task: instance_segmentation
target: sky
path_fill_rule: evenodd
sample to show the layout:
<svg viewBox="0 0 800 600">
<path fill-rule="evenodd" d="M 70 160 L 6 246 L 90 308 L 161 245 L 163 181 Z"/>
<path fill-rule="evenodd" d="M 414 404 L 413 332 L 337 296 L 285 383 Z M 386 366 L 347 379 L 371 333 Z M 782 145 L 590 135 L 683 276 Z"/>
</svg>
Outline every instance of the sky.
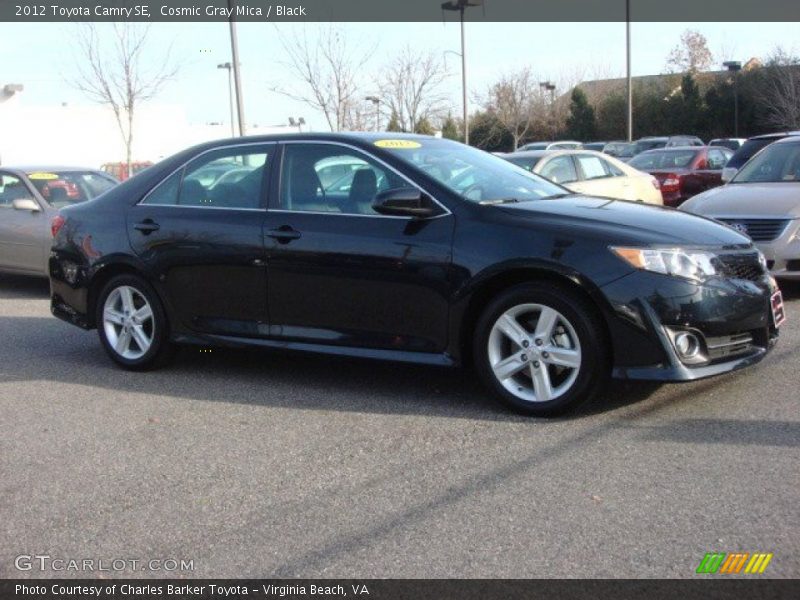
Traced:
<svg viewBox="0 0 800 600">
<path fill-rule="evenodd" d="M 466 30 L 470 110 L 478 108 L 478 99 L 499 76 L 529 66 L 540 79 L 555 81 L 563 93 L 567 84 L 581 80 L 625 76 L 625 23 L 468 23 Z M 179 73 L 152 102 L 183 105 L 191 123 L 229 122 L 227 72 L 216 68 L 219 63 L 231 61 L 228 25 L 222 22 L 182 24 L 152 23 L 149 44 L 144 60 L 146 68 L 158 69 L 168 51 L 180 67 Z M 88 104 L 88 100 L 74 86 L 78 56 L 74 42 L 82 29 L 75 23 L 1 23 L 0 28 L 0 56 L 4 57 L 0 83 L 23 83 L 26 105 Z M 238 31 L 246 123 L 264 126 L 285 124 L 289 117 L 304 117 L 312 130 L 326 130 L 322 114 L 273 90 L 292 85 L 292 77 L 285 65 L 278 33 L 292 37 L 304 28 L 311 38 L 322 24 L 297 24 L 240 23 Z M 663 73 L 667 55 L 688 27 L 704 33 L 717 62 L 767 56 L 777 44 L 796 51 L 797 23 L 683 23 L 632 23 L 632 75 Z M 453 114 L 461 115 L 461 83 L 460 58 L 454 54 L 460 50 L 460 31 L 458 23 L 348 23 L 336 24 L 352 46 L 372 55 L 362 74 L 364 96 L 377 92 L 375 79 L 381 68 L 404 46 L 443 54 L 451 74 L 444 91 L 452 98 Z M 109 32 L 110 24 L 97 24 L 102 36 Z"/>
</svg>

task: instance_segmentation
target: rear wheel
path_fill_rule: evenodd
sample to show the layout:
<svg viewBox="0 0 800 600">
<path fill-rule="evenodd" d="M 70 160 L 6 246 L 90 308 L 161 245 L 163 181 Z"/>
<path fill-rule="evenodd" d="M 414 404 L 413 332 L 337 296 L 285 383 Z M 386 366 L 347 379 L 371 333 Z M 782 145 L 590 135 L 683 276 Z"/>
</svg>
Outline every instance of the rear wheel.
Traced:
<svg viewBox="0 0 800 600">
<path fill-rule="evenodd" d="M 112 278 L 103 288 L 98 299 L 96 313 L 96 321 L 101 343 L 108 354 L 118 364 L 130 370 L 144 370 L 154 368 L 163 364 L 172 356 L 173 347 L 169 340 L 168 322 L 165 313 L 158 297 L 150 285 L 139 276 L 126 274 Z"/>
<path fill-rule="evenodd" d="M 565 289 L 549 284 L 525 284 L 507 290 L 488 306 L 479 320 L 474 341 L 474 353 L 477 371 L 486 385 L 493 390 L 501 401 L 518 411 L 535 416 L 554 416 L 570 410 L 596 394 L 605 384 L 609 370 L 608 351 L 604 327 L 591 306 L 585 299 Z"/>
</svg>

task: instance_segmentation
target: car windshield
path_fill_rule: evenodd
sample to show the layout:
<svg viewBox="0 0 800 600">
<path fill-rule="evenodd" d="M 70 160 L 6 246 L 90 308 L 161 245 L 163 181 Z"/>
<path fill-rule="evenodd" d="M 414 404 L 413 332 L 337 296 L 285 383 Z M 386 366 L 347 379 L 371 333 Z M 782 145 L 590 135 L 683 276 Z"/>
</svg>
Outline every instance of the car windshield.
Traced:
<svg viewBox="0 0 800 600">
<path fill-rule="evenodd" d="M 640 140 L 634 143 L 634 149 L 636 154 L 649 150 L 658 148 L 662 148 L 666 146 L 667 140 Z"/>
<path fill-rule="evenodd" d="M 780 138 L 762 138 L 760 139 L 749 139 L 736 151 L 727 164 L 728 167 L 739 168 L 741 167 L 760 150 Z"/>
<path fill-rule="evenodd" d="M 474 203 L 502 201 L 528 201 L 563 195 L 569 191 L 536 175 L 519 168 L 494 155 L 453 141 L 438 139 L 422 139 L 418 141 L 401 140 L 392 145 L 389 140 L 377 143 L 398 158 L 431 177 L 453 192 Z"/>
<path fill-rule="evenodd" d="M 688 168 L 691 163 L 697 154 L 697 152 L 692 150 L 671 150 L 669 151 L 654 151 L 638 155 L 629 162 L 630 166 L 642 170 L 672 169 L 681 168 Z"/>
<path fill-rule="evenodd" d="M 800 143 L 784 143 L 770 145 L 744 165 L 730 183 L 734 184 L 764 182 L 800 182 Z"/>
<path fill-rule="evenodd" d="M 504 159 L 511 163 L 523 168 L 529 171 L 533 170 L 537 164 L 541 161 L 542 157 L 530 156 L 517 156 L 509 155 L 504 157 Z"/>
<path fill-rule="evenodd" d="M 27 177 L 48 204 L 56 208 L 61 208 L 71 204 L 85 201 L 96 197 L 117 185 L 116 181 L 103 173 L 91 171 L 38 171 L 27 173 Z"/>
</svg>

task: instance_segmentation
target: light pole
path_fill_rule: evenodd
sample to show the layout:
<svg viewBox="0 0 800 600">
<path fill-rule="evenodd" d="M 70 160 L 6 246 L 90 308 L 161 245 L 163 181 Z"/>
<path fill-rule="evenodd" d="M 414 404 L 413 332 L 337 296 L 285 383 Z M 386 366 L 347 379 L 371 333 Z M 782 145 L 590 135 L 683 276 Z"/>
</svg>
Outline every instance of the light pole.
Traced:
<svg viewBox="0 0 800 600">
<path fill-rule="evenodd" d="M 232 70 L 232 64 L 229 62 L 218 64 L 217 69 L 226 69 L 228 72 L 228 91 L 230 111 L 230 117 L 231 137 L 235 137 L 235 122 L 233 98 L 232 83 L 232 79 L 233 75 Z"/>
<path fill-rule="evenodd" d="M 728 71 L 733 73 L 734 93 L 734 137 L 739 137 L 739 128 L 738 83 L 738 73 L 742 67 L 741 62 L 737 61 L 727 61 L 722 64 Z"/>
<path fill-rule="evenodd" d="M 467 93 L 467 76 L 466 65 L 465 42 L 465 32 L 464 13 L 466 8 L 473 6 L 478 6 L 483 4 L 483 0 L 449 0 L 441 4 L 442 10 L 459 12 L 460 16 L 461 32 L 461 49 L 462 71 L 462 98 L 463 106 L 464 138 L 465 144 L 469 145 L 469 127 L 468 116 Z"/>
<path fill-rule="evenodd" d="M 375 105 L 376 109 L 375 132 L 380 131 L 380 103 L 381 101 L 379 97 L 375 96 L 367 96 L 365 99 L 366 101 L 371 102 Z"/>
<path fill-rule="evenodd" d="M 627 141 L 632 143 L 633 131 L 632 89 L 631 60 L 631 30 L 630 7 L 630 0 L 626 0 L 626 92 L 627 96 L 626 117 L 626 125 Z"/>
<path fill-rule="evenodd" d="M 235 21 L 232 16 L 234 12 L 233 5 L 233 0 L 228 0 L 228 5 L 231 15 L 229 22 L 232 56 L 232 67 L 234 79 L 239 131 L 240 136 L 245 136 L 245 125 L 244 112 L 240 71 L 240 65 L 238 53 L 238 41 Z"/>
<path fill-rule="evenodd" d="M 550 100 L 553 125 L 553 141 L 555 141 L 557 136 L 557 128 L 555 110 L 555 95 L 556 85 L 548 81 L 538 83 L 543 90 L 550 92 Z"/>
</svg>

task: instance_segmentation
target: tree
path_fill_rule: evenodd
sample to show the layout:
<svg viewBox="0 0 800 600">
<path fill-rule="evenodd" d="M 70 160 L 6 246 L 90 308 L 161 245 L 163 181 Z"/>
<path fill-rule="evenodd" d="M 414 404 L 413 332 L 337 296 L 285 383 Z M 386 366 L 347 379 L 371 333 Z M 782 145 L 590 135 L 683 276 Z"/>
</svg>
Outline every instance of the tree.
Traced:
<svg viewBox="0 0 800 600">
<path fill-rule="evenodd" d="M 511 135 L 513 140 L 512 149 L 516 150 L 521 140 L 529 134 L 537 117 L 545 112 L 537 79 L 532 74 L 528 67 L 517 72 L 504 76 L 491 87 L 484 102 L 484 107 L 493 109 L 495 117 Z"/>
<path fill-rule="evenodd" d="M 432 51 L 423 54 L 407 45 L 384 67 L 381 85 L 383 101 L 395 113 L 402 131 L 416 131 L 418 122 L 424 119 L 430 120 L 443 113 L 447 105 L 447 97 L 442 91 L 442 85 L 449 76 L 443 60 L 440 55 Z"/>
<path fill-rule="evenodd" d="M 470 120 L 470 145 L 477 147 L 490 152 L 501 151 L 509 151 L 513 143 L 513 138 L 511 134 L 499 120 L 493 110 L 487 110 L 482 112 L 478 112 L 473 115 Z"/>
<path fill-rule="evenodd" d="M 604 96 L 596 107 L 597 135 L 599 139 L 610 140 L 614 140 L 625 139 L 627 132 L 627 101 L 626 97 L 619 93 L 613 93 Z"/>
<path fill-rule="evenodd" d="M 461 132 L 461 128 L 458 122 L 453 118 L 451 114 L 448 114 L 447 118 L 443 121 L 441 128 L 443 138 L 459 141 L 463 139 Z"/>
<path fill-rule="evenodd" d="M 414 130 L 414 133 L 425 135 L 433 135 L 437 132 L 428 119 L 424 117 L 418 121 Z"/>
<path fill-rule="evenodd" d="M 670 131 L 691 134 L 697 134 L 702 121 L 704 108 L 697 84 L 691 72 L 687 72 L 682 78 L 679 92 L 671 95 L 667 100 L 666 115 L 670 125 Z"/>
<path fill-rule="evenodd" d="M 571 96 L 570 113 L 566 122 L 567 133 L 568 137 L 578 140 L 587 141 L 595 139 L 597 127 L 595 113 L 594 109 L 590 106 L 586 95 L 581 88 L 577 87 L 573 89 Z"/>
<path fill-rule="evenodd" d="M 764 68 L 764 84 L 759 87 L 757 96 L 764 110 L 762 121 L 765 126 L 774 129 L 783 130 L 800 128 L 800 60 L 779 47 L 774 50 Z"/>
<path fill-rule="evenodd" d="M 283 64 L 289 69 L 294 79 L 301 84 L 300 89 L 280 85 L 272 88 L 276 92 L 303 103 L 323 113 L 331 131 L 342 131 L 358 118 L 356 112 L 362 100 L 357 76 L 372 55 L 371 51 L 349 43 L 347 36 L 333 26 L 321 29 L 313 42 L 309 41 L 306 30 L 300 35 L 289 38 L 278 32 L 278 38 L 288 58 Z"/>
<path fill-rule="evenodd" d="M 388 124 L 387 123 L 386 131 L 391 132 L 402 132 L 403 130 L 400 123 L 397 113 L 394 111 L 392 111 Z"/>
<path fill-rule="evenodd" d="M 151 69 L 143 67 L 143 54 L 148 42 L 149 26 L 130 23 L 115 23 L 113 25 L 113 41 L 107 44 L 103 43 L 94 24 L 85 24 L 81 33 L 77 38 L 77 51 L 80 56 L 75 86 L 94 101 L 111 108 L 124 143 L 127 173 L 130 174 L 133 152 L 135 114 L 140 105 L 156 96 L 163 86 L 177 74 L 178 66 L 171 63 L 169 50 L 157 61 L 152 61 L 159 67 Z"/>
<path fill-rule="evenodd" d="M 699 71 L 707 70 L 713 63 L 713 56 L 708 47 L 706 38 L 699 31 L 688 29 L 683 32 L 680 39 L 680 43 L 673 48 L 667 57 L 666 66 L 668 72 L 672 72 L 685 73 L 683 72 L 695 73 Z"/>
</svg>

